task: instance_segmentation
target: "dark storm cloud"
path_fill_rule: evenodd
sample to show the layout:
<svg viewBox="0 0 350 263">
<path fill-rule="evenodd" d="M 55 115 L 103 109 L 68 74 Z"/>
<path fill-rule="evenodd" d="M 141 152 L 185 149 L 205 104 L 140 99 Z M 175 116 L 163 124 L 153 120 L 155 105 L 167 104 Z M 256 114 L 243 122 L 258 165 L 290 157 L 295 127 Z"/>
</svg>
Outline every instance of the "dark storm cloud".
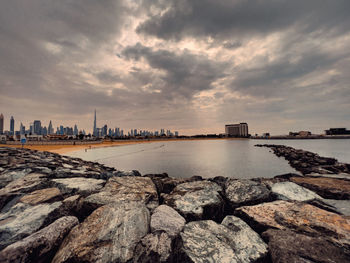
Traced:
<svg viewBox="0 0 350 263">
<path fill-rule="evenodd" d="M 349 9 L 350 11 L 350 2 L 346 0 L 326 0 L 321 2 L 317 0 L 308 0 L 310 1 L 298 0 L 293 1 L 285 0 L 278 1 L 264 0 L 255 1 L 235 0 L 219 0 L 215 1 L 207 0 L 175 0 L 167 2 L 170 4 L 163 10 L 157 14 L 153 15 L 148 19 L 139 25 L 138 32 L 159 37 L 157 38 L 179 40 L 185 37 L 205 37 L 209 36 L 215 39 L 233 39 L 269 33 L 286 29 L 286 28 L 298 25 L 305 34 L 321 28 L 325 30 L 330 29 L 334 29 L 341 33 L 349 30 L 350 24 Z"/>
<path fill-rule="evenodd" d="M 160 70 L 159 78 L 163 81 L 163 86 L 158 87 L 166 96 L 179 95 L 191 99 L 192 95 L 199 91 L 208 90 L 213 88 L 213 82 L 225 76 L 224 70 L 227 65 L 219 62 L 210 60 L 207 56 L 193 54 L 186 50 L 176 54 L 167 50 L 161 49 L 153 49 L 139 44 L 125 48 L 122 54 L 128 59 L 137 60 L 144 59 L 148 65 L 154 69 Z"/>
</svg>

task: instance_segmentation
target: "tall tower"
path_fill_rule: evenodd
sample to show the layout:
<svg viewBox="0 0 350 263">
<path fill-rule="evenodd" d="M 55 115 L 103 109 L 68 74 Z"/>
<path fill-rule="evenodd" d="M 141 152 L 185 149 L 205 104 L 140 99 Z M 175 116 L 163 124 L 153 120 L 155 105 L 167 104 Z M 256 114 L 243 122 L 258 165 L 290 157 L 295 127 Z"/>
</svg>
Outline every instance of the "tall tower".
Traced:
<svg viewBox="0 0 350 263">
<path fill-rule="evenodd" d="M 13 135 L 14 135 L 14 131 L 15 121 L 13 117 L 14 116 L 11 116 L 10 123 L 10 134 Z"/>
<path fill-rule="evenodd" d="M 97 134 L 96 130 L 97 132 L 96 122 L 96 110 L 95 108 L 94 116 L 94 120 L 93 135 L 96 136 Z"/>
<path fill-rule="evenodd" d="M 0 135 L 3 134 L 4 124 L 4 117 L 2 113 L 1 112 L 0 119 Z"/>
<path fill-rule="evenodd" d="M 48 128 L 48 134 L 53 134 L 54 132 L 52 125 L 52 124 L 51 120 L 50 120 Z"/>
</svg>

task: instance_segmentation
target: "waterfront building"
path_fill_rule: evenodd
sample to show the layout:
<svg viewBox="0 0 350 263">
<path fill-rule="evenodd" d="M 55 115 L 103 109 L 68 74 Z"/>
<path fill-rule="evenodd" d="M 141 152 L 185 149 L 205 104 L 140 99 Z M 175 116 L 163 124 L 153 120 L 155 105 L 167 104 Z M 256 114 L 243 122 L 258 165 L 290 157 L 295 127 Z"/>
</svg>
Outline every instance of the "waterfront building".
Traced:
<svg viewBox="0 0 350 263">
<path fill-rule="evenodd" d="M 54 133 L 54 129 L 53 129 L 51 120 L 50 120 L 48 128 L 48 134 L 53 134 Z"/>
<path fill-rule="evenodd" d="M 96 108 L 94 114 L 94 119 L 93 134 L 96 138 L 97 137 L 97 133 L 96 118 Z"/>
<path fill-rule="evenodd" d="M 178 131 L 175 131 L 175 136 L 177 137 L 179 135 Z"/>
<path fill-rule="evenodd" d="M 39 135 L 41 135 L 41 121 L 39 120 L 34 120 L 34 125 L 33 123 L 34 127 L 34 134 Z"/>
<path fill-rule="evenodd" d="M 325 130 L 326 135 L 350 135 L 350 130 L 348 130 L 345 128 L 330 128 L 329 130 Z"/>
<path fill-rule="evenodd" d="M 13 117 L 14 116 L 11 116 L 10 123 L 10 135 L 14 135 L 15 134 L 14 131 L 15 121 Z"/>
<path fill-rule="evenodd" d="M 225 135 L 228 137 L 248 137 L 248 124 L 246 123 L 241 123 L 237 124 L 231 124 L 225 125 Z"/>
<path fill-rule="evenodd" d="M 2 135 L 4 131 L 4 117 L 2 113 L 0 115 L 0 135 Z"/>
<path fill-rule="evenodd" d="M 19 129 L 20 135 L 26 134 L 25 133 L 25 125 L 24 127 L 21 121 L 20 126 L 20 131 Z"/>
<path fill-rule="evenodd" d="M 73 135 L 77 136 L 79 132 L 78 129 L 77 125 L 75 123 L 74 128 Z"/>
</svg>

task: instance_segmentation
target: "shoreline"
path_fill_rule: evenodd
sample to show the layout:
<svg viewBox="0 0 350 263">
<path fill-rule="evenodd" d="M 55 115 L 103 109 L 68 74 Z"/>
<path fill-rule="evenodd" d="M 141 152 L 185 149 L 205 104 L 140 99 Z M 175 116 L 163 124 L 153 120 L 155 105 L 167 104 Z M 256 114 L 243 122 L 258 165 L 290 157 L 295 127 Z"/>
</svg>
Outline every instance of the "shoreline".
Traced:
<svg viewBox="0 0 350 263">
<path fill-rule="evenodd" d="M 96 144 L 91 143 L 91 144 L 76 145 L 68 144 L 70 145 L 64 144 L 60 144 L 34 145 L 36 144 L 30 145 L 25 145 L 23 148 L 27 149 L 34 150 L 52 152 L 50 153 L 64 154 L 86 149 L 94 149 L 108 147 L 114 147 L 128 145 L 132 145 L 145 143 L 160 142 L 168 142 L 187 141 L 210 140 L 248 140 L 245 138 L 195 138 L 185 139 L 182 138 L 178 139 L 159 139 L 137 140 L 129 140 L 107 141 L 103 141 L 102 143 Z M 22 148 L 22 146 L 23 145 L 18 145 L 0 144 L 0 148 L 1 147 Z"/>
</svg>

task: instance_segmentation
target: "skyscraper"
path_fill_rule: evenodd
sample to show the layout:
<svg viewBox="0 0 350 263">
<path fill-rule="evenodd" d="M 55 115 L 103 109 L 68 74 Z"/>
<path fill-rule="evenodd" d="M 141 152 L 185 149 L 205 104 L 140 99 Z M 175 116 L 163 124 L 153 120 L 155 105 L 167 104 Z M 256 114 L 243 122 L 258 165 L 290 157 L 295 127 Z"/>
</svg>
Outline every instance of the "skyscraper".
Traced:
<svg viewBox="0 0 350 263">
<path fill-rule="evenodd" d="M 34 134 L 39 135 L 41 135 L 41 121 L 39 120 L 34 120 L 34 125 L 33 123 L 34 129 Z"/>
<path fill-rule="evenodd" d="M 48 134 L 53 134 L 54 133 L 54 129 L 53 129 L 51 120 L 50 120 L 48 128 Z"/>
<path fill-rule="evenodd" d="M 79 132 L 78 133 L 78 128 L 76 124 L 75 123 L 74 128 L 73 135 L 77 136 Z"/>
<path fill-rule="evenodd" d="M 96 136 L 97 136 L 97 132 L 96 119 L 96 110 L 95 108 L 94 116 L 94 120 L 93 135 Z"/>
<path fill-rule="evenodd" d="M 14 135 L 14 131 L 15 121 L 13 117 L 14 116 L 11 116 L 10 123 L 10 135 Z"/>
<path fill-rule="evenodd" d="M 4 124 L 4 117 L 2 113 L 1 112 L 0 119 L 0 135 L 3 134 Z"/>
<path fill-rule="evenodd" d="M 25 128 L 22 123 L 21 121 L 20 126 L 20 133 L 21 135 L 25 134 Z"/>
</svg>

